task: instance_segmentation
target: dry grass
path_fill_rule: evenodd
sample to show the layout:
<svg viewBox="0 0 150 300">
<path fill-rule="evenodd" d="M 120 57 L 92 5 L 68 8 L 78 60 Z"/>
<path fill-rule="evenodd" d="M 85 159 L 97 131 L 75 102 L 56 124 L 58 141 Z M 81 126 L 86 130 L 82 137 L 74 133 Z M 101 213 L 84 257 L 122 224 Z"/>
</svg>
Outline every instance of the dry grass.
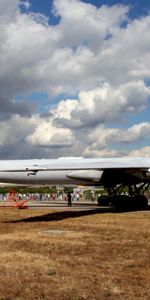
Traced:
<svg viewBox="0 0 150 300">
<path fill-rule="evenodd" d="M 150 211 L 144 212 L 112 213 L 104 213 L 96 212 L 92 214 L 88 213 L 51 211 L 46 209 L 42 210 L 20 210 L 1 208 L 0 211 L 0 299 L 15 300 L 19 300 L 26 299 L 30 300 L 35 299 L 83 300 L 88 299 L 122 299 L 150 299 Z"/>
</svg>

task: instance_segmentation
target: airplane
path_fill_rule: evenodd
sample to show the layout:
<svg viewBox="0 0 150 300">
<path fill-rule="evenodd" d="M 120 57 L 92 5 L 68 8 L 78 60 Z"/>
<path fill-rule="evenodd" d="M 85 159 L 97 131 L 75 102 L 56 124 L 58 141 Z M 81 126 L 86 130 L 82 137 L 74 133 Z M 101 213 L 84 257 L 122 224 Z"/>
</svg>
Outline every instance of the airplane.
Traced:
<svg viewBox="0 0 150 300">
<path fill-rule="evenodd" d="M 148 204 L 147 198 L 145 196 L 145 192 L 148 188 L 150 184 L 150 158 L 133 158 L 129 157 L 109 158 L 94 158 L 72 157 L 64 157 L 56 159 L 39 159 L 17 160 L 0 160 L 0 183 L 11 183 L 27 185 L 64 185 L 68 184 L 73 185 L 98 186 L 102 186 L 107 189 L 108 193 L 107 201 L 113 205 L 123 205 L 139 206 L 139 208 L 146 208 Z M 128 189 L 127 195 L 122 195 L 122 192 L 125 187 Z"/>
</svg>

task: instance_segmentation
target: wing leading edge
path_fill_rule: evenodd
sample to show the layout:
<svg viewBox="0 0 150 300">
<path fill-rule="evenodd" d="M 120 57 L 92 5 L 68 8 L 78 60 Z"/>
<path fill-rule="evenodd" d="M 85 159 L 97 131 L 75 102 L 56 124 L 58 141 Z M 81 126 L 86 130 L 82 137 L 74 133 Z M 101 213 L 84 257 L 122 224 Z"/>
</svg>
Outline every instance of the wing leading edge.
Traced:
<svg viewBox="0 0 150 300">
<path fill-rule="evenodd" d="M 68 159 L 54 159 L 36 160 L 36 164 L 34 160 L 14 160 L 0 161 L 0 172 L 29 172 L 27 171 L 36 172 L 42 171 L 71 170 L 95 170 L 118 169 L 137 169 L 150 170 L 150 158 L 133 158 L 126 157 L 122 158 L 88 158 L 72 159 L 74 158 Z"/>
</svg>

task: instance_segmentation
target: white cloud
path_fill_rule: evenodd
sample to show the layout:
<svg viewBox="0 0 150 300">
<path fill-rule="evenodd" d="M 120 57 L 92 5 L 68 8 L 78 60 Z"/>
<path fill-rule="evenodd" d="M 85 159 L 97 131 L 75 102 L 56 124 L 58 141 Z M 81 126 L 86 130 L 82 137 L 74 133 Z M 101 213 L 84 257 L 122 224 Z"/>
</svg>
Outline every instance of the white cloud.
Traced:
<svg viewBox="0 0 150 300">
<path fill-rule="evenodd" d="M 150 23 L 150 16 L 144 17 L 137 20 L 128 20 L 127 16 L 129 8 L 123 5 L 105 6 L 98 8 L 90 4 L 75 0 L 54 0 L 54 7 L 55 13 L 60 16 L 60 21 L 56 26 L 48 25 L 47 17 L 36 13 L 20 14 L 18 0 L 0 0 L 0 7 L 1 22 L 0 27 L 0 120 L 1 127 L 0 140 L 1 145 L 16 142 L 21 146 L 22 140 L 29 146 L 60 147 L 65 148 L 75 154 L 114 156 L 121 155 L 120 151 L 108 149 L 109 145 L 121 143 L 133 144 L 145 138 L 149 141 L 149 122 L 141 122 L 125 130 L 116 128 L 116 124 L 127 124 L 127 117 L 147 109 L 147 105 L 150 94 L 150 89 L 145 82 L 145 78 L 149 83 L 150 75 L 150 41 L 149 37 Z M 22 100 L 33 93 L 47 92 L 50 100 L 56 95 L 61 100 L 61 94 L 66 95 L 66 99 L 59 102 L 52 111 L 49 119 L 35 115 L 34 109 L 30 103 Z M 108 122 L 115 123 L 115 128 L 106 128 Z M 28 10 L 29 0 L 22 3 Z M 122 27 L 123 21 L 127 21 L 127 27 Z M 6 116 L 10 118 L 6 122 L 2 121 Z M 23 129 L 23 124 L 27 121 L 27 126 Z M 34 115 L 29 118 L 30 113 Z M 11 129 L 13 127 L 13 135 Z"/>
<path fill-rule="evenodd" d="M 31 5 L 28 0 L 25 0 L 19 4 L 24 7 L 25 7 L 26 11 L 27 10 L 29 9 Z"/>
<path fill-rule="evenodd" d="M 57 29 L 60 35 L 60 41 L 62 45 L 68 45 L 69 47 L 82 45 L 85 44 L 89 47 L 96 50 L 96 48 L 100 46 L 101 41 L 108 37 L 108 35 L 113 34 L 114 30 L 124 21 L 127 19 L 128 6 L 119 5 L 115 5 L 111 7 L 105 5 L 100 7 L 99 9 L 94 6 L 93 5 L 74 0 L 66 0 L 62 1 L 60 0 L 54 0 L 54 8 L 55 14 L 61 17 L 60 23 Z"/>
<path fill-rule="evenodd" d="M 133 125 L 132 127 L 126 130 L 121 129 L 119 130 L 118 128 L 118 136 L 114 139 L 116 139 L 116 141 L 123 143 L 132 143 L 136 142 L 145 138 L 149 139 L 150 135 L 150 123 L 148 122 L 144 122 L 142 123 Z"/>
<path fill-rule="evenodd" d="M 58 105 L 51 111 L 55 119 L 56 118 L 63 119 L 63 118 L 68 119 L 72 118 L 71 117 L 71 113 L 78 105 L 78 101 L 74 99 L 74 100 L 67 99 L 67 100 L 63 101 L 65 100 L 60 101 Z"/>
<path fill-rule="evenodd" d="M 18 10 L 19 0 L 0 0 L 0 13 L 1 19 L 3 22 L 7 22 L 12 21 L 15 17 L 17 10 Z"/>
<path fill-rule="evenodd" d="M 21 117 L 19 115 L 15 115 L 6 122 L 5 120 L 0 122 L 0 128 L 1 126 L 0 135 L 0 144 L 1 146 L 5 144 L 8 145 L 15 144 L 16 146 L 16 152 L 18 146 L 21 141 L 25 141 L 26 137 L 31 131 L 35 130 L 36 126 L 37 123 L 35 118 L 31 118 Z"/>
<path fill-rule="evenodd" d="M 109 150 L 109 146 L 111 146 L 111 148 L 115 145 L 119 144 L 126 145 L 131 145 L 135 143 L 138 143 L 143 140 L 149 140 L 150 132 L 150 123 L 148 122 L 144 122 L 142 123 L 136 124 L 131 127 L 126 129 L 112 128 L 108 128 L 103 126 L 99 126 L 93 131 L 91 130 L 86 136 L 86 142 L 87 146 L 84 151 L 84 155 L 87 156 L 109 156 L 108 154 L 110 154 L 110 156 L 118 156 L 128 155 L 129 152 L 128 147 L 124 147 L 123 151 L 113 149 Z M 134 155 L 135 154 L 133 150 L 133 157 Z"/>
<path fill-rule="evenodd" d="M 64 100 L 61 104 L 61 108 L 59 105 L 58 123 L 65 126 L 73 128 L 82 127 L 91 127 L 96 126 L 99 124 L 110 122 L 119 122 L 126 114 L 139 112 L 145 109 L 147 105 L 147 100 L 150 95 L 150 88 L 146 86 L 143 81 L 131 82 L 114 88 L 107 84 L 100 88 L 93 90 L 81 92 L 79 94 L 79 99 L 75 101 L 76 105 L 71 105 L 68 111 L 68 115 L 70 112 L 70 116 L 66 118 L 61 115 L 60 110 L 67 106 Z"/>
<path fill-rule="evenodd" d="M 89 148 L 87 148 L 86 150 L 85 148 L 84 155 L 86 157 L 107 157 L 105 158 L 110 157 L 117 157 L 122 156 L 126 153 L 124 153 L 120 151 L 120 152 L 116 150 L 112 149 L 112 150 L 105 148 L 104 148 L 100 150 L 93 150 Z"/>
<path fill-rule="evenodd" d="M 104 158 L 111 157 L 120 157 L 124 156 L 135 157 L 150 157 L 150 146 L 147 146 L 136 150 L 130 151 L 132 152 L 126 151 L 121 151 L 118 149 L 119 150 L 105 148 L 101 150 L 94 150 L 88 149 L 90 148 L 85 149 L 84 154 L 85 157 L 106 157 Z"/>
<path fill-rule="evenodd" d="M 34 145 L 38 145 L 50 147 L 71 147 L 74 142 L 74 138 L 72 133 L 69 129 L 61 128 L 57 128 L 53 126 L 51 121 L 43 121 L 39 119 L 39 123 L 36 128 L 35 131 L 26 138 L 27 142 Z"/>
<path fill-rule="evenodd" d="M 150 146 L 146 146 L 140 149 L 134 150 L 129 153 L 129 156 L 134 157 L 150 157 Z"/>
<path fill-rule="evenodd" d="M 7 97 L 14 97 L 18 93 L 28 93 L 42 91 L 47 92 L 51 95 L 64 93 L 75 94 L 83 90 L 94 89 L 101 85 L 105 82 L 115 87 L 137 78 L 143 79 L 142 74 L 148 74 L 147 60 L 145 60 L 145 55 L 148 55 L 149 40 L 146 35 L 145 31 L 148 30 L 149 19 L 144 18 L 139 21 L 138 26 L 134 21 L 126 28 L 120 28 L 120 24 L 127 16 L 128 7 L 118 5 L 110 7 L 104 5 L 98 9 L 94 6 L 78 1 L 55 1 L 54 4 L 57 11 L 61 17 L 60 23 L 56 26 L 48 26 L 47 21 L 44 16 L 32 13 L 24 14 L 17 12 L 13 21 L 1 24 L 2 28 L 3 41 L 0 56 L 0 61 L 1 67 L 0 74 L 3 86 L 3 90 Z M 106 38 L 111 31 L 112 37 L 107 39 Z M 15 1 L 15 9 L 17 6 L 18 1 Z M 71 39 L 76 45 L 71 44 Z M 80 30 L 75 30 L 77 26 Z M 80 36 L 76 38 L 76 33 Z M 86 17 L 86 23 L 84 18 L 82 17 Z M 143 45 L 141 48 L 141 40 Z M 137 36 L 134 32 L 137 31 Z"/>
<path fill-rule="evenodd" d="M 150 20 L 150 16 L 141 18 L 129 22 L 126 28 L 120 28 L 112 38 L 112 39 L 108 41 L 103 49 L 99 54 L 96 60 L 98 64 L 99 61 L 99 71 L 101 70 L 106 79 L 111 83 L 116 85 L 123 82 L 124 83 L 137 78 L 141 79 L 148 78 L 149 74 L 150 55 L 149 50 L 150 44 L 149 40 Z"/>
</svg>

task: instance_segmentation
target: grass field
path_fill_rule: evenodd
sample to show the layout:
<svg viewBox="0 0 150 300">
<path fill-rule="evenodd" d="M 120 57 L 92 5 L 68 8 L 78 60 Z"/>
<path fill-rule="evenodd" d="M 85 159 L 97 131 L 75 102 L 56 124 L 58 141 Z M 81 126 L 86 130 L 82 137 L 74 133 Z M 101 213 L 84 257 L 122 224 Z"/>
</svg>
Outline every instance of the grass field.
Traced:
<svg viewBox="0 0 150 300">
<path fill-rule="evenodd" d="M 80 300 L 91 299 L 129 299 L 150 299 L 150 211 L 136 212 L 113 213 L 111 212 L 103 213 L 99 211 L 88 212 L 72 212 L 67 209 L 64 211 L 53 211 L 49 209 L 31 210 L 21 210 L 4 208 L 0 208 L 0 299 L 15 300 L 29 299 L 27 300 L 38 299 Z"/>
</svg>

